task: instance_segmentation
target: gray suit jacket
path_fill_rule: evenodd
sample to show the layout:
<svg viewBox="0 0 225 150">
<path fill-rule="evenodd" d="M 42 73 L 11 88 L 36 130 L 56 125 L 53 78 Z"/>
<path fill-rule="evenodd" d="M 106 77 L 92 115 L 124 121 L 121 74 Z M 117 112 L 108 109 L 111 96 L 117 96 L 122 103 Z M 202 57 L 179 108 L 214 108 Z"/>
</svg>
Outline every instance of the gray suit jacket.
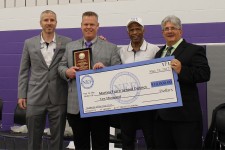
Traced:
<svg viewBox="0 0 225 150">
<path fill-rule="evenodd" d="M 111 66 L 119 64 L 121 64 L 121 61 L 118 53 L 118 49 L 116 45 L 113 44 L 106 41 L 102 40 L 98 38 L 92 50 L 92 65 L 97 64 L 95 63 L 99 62 L 103 63 L 106 66 Z M 79 40 L 71 42 L 66 45 L 66 51 L 60 63 L 59 62 L 59 66 L 58 70 L 60 74 L 60 76 L 66 80 L 68 80 L 65 73 L 67 69 L 73 66 L 73 62 L 72 53 L 73 50 L 77 50 L 86 47 L 83 47 L 83 39 L 79 39 Z M 77 93 L 76 81 L 75 79 L 73 80 L 69 80 L 68 98 L 67 111 L 68 113 L 73 114 L 77 114 L 79 113 L 79 109 Z"/>
<path fill-rule="evenodd" d="M 50 100 L 52 104 L 56 104 L 57 105 L 62 104 L 66 104 L 67 96 L 67 82 L 61 79 L 57 72 L 58 65 L 65 51 L 65 46 L 67 42 L 73 41 L 70 38 L 59 35 L 56 34 L 56 47 L 54 55 L 51 63 L 49 67 L 47 65 L 41 52 L 41 46 L 40 42 L 41 38 L 41 35 L 36 36 L 26 40 L 25 41 L 21 61 L 20 66 L 18 84 L 18 98 L 27 98 L 27 103 L 30 105 L 44 105 Z"/>
</svg>

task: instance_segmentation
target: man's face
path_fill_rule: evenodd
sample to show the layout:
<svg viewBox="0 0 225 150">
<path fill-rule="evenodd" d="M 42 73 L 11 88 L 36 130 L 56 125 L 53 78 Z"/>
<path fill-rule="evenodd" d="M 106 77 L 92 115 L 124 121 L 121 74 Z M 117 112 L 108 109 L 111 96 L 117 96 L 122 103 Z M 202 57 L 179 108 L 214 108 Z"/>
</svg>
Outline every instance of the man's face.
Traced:
<svg viewBox="0 0 225 150">
<path fill-rule="evenodd" d="M 144 28 L 139 24 L 135 22 L 133 23 L 131 23 L 128 27 L 128 34 L 130 38 L 132 43 L 141 43 L 143 40 L 144 32 Z"/>
<path fill-rule="evenodd" d="M 167 22 L 164 27 L 164 30 L 162 32 L 164 39 L 165 39 L 168 46 L 172 46 L 173 45 L 181 39 L 182 35 L 182 30 L 177 28 L 175 25 L 170 22 Z"/>
<path fill-rule="evenodd" d="M 85 40 L 89 41 L 93 40 L 96 36 L 99 28 L 99 24 L 96 17 L 94 16 L 84 16 L 82 19 L 81 27 L 83 35 L 85 39 Z"/>
<path fill-rule="evenodd" d="M 40 24 L 42 28 L 42 32 L 47 33 L 45 34 L 50 34 L 55 32 L 55 27 L 56 29 L 57 22 L 55 14 L 49 13 L 45 14 L 43 14 L 41 18 Z"/>
</svg>

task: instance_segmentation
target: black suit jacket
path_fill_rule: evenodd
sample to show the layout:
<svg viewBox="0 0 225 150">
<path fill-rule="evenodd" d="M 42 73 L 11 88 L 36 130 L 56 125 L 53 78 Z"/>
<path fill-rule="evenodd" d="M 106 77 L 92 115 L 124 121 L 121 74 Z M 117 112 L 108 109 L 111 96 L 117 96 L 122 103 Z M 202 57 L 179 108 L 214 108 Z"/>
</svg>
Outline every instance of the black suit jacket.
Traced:
<svg viewBox="0 0 225 150">
<path fill-rule="evenodd" d="M 173 54 L 177 60 L 178 59 L 181 62 L 182 66 L 180 74 L 178 76 L 180 87 L 183 105 L 182 107 L 177 107 L 158 110 L 157 111 L 157 116 L 160 116 L 163 120 L 178 121 L 195 121 L 202 120 L 202 112 L 201 110 L 199 98 L 198 91 L 196 83 L 204 82 L 209 81 L 210 77 L 210 70 L 206 56 L 206 52 L 204 48 L 201 46 L 195 45 L 188 43 L 184 40 L 183 40 L 175 50 Z M 166 49 L 164 45 L 158 52 L 155 57 L 160 58 L 163 50 Z"/>
</svg>

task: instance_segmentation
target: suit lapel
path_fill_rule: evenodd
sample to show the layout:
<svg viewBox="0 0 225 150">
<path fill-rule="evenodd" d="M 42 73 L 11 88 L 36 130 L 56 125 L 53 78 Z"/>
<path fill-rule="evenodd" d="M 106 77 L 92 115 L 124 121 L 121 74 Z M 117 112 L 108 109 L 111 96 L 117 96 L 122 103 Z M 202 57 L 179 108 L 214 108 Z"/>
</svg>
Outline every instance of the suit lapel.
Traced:
<svg viewBox="0 0 225 150">
<path fill-rule="evenodd" d="M 102 49 L 102 41 L 98 39 L 97 40 L 93 50 L 92 51 L 92 56 L 97 56 L 98 56 L 98 52 L 99 54 L 101 47 Z M 94 59 L 93 57 L 91 58 Z"/>
<path fill-rule="evenodd" d="M 49 68 L 54 64 L 54 61 L 57 55 L 60 50 L 62 45 L 61 39 L 56 33 L 55 37 L 56 35 L 56 48 L 55 48 L 53 57 L 50 65 Z"/>
<path fill-rule="evenodd" d="M 48 67 L 41 52 L 41 46 L 40 42 L 41 40 L 40 35 L 36 37 L 38 38 L 36 39 L 34 44 L 35 48 L 37 51 L 37 53 L 42 62 L 44 66 Z"/>
<path fill-rule="evenodd" d="M 61 41 L 60 37 L 56 34 L 56 46 L 53 57 L 52 62 L 54 60 L 61 47 L 62 44 Z"/>
<path fill-rule="evenodd" d="M 78 44 L 73 46 L 75 47 L 79 48 L 77 49 L 84 48 L 83 45 L 84 45 L 83 40 L 84 39 L 81 39 L 77 42 L 79 43 L 75 43 Z"/>
<path fill-rule="evenodd" d="M 172 54 L 173 55 L 177 58 L 184 50 L 186 46 L 186 42 L 184 39 L 178 46 Z"/>
<path fill-rule="evenodd" d="M 166 46 L 164 46 L 156 53 L 155 58 L 161 58 L 162 53 Z"/>
</svg>

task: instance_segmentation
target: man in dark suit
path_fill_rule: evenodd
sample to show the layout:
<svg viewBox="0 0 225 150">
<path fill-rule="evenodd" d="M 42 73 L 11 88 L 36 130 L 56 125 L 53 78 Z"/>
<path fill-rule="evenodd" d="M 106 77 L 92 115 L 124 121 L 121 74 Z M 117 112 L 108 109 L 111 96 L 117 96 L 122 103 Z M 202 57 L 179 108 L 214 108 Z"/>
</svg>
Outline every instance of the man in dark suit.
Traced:
<svg viewBox="0 0 225 150">
<path fill-rule="evenodd" d="M 203 127 L 202 118 L 202 114 L 197 86 L 197 83 L 205 82 L 209 81 L 210 77 L 210 70 L 206 56 L 206 52 L 204 48 L 200 46 L 194 45 L 186 42 L 182 37 L 182 27 L 180 19 L 172 15 L 173 16 L 168 16 L 163 20 L 161 24 L 163 37 L 166 41 L 166 45 L 160 49 L 160 51 L 156 54 L 156 58 L 164 57 L 169 55 L 173 55 L 176 57 L 171 62 L 171 66 L 178 75 L 183 105 L 182 107 L 172 108 L 163 109 L 157 110 L 154 135 L 156 149 L 201 149 L 202 143 L 202 125 Z"/>
<path fill-rule="evenodd" d="M 59 77 L 57 68 L 60 61 L 65 51 L 65 46 L 67 42 L 73 41 L 70 38 L 59 35 L 55 33 L 55 29 L 57 24 L 56 14 L 52 10 L 47 10 L 42 12 L 40 18 L 40 24 L 42 28 L 41 34 L 26 40 L 23 49 L 20 67 L 18 83 L 18 102 L 19 106 L 23 109 L 27 109 L 26 116 L 28 128 L 28 149 L 30 150 L 41 149 L 43 132 L 45 127 L 46 117 L 48 115 L 49 122 L 51 135 L 50 144 L 50 149 L 54 150 L 58 150 L 63 149 L 63 139 L 66 120 L 67 89 L 67 82 Z"/>
<path fill-rule="evenodd" d="M 74 142 L 76 149 L 81 150 L 86 150 L 90 149 L 90 142 L 92 146 L 92 150 L 105 150 L 109 149 L 109 124 L 107 116 L 88 118 L 80 118 L 77 91 L 75 75 L 80 68 L 78 66 L 74 66 L 73 61 L 73 53 L 72 55 L 73 50 L 77 50 L 88 47 L 91 47 L 92 59 L 91 61 L 92 67 L 90 68 L 95 69 L 102 68 L 106 66 L 110 66 L 114 65 L 121 64 L 117 46 L 104 40 L 101 39 L 97 36 L 98 28 L 99 30 L 98 15 L 94 12 L 89 11 L 84 13 L 83 12 L 81 26 L 83 36 L 84 37 L 76 41 L 71 42 L 66 45 L 66 51 L 59 65 L 58 70 L 62 78 L 69 81 L 68 100 L 67 110 L 68 116 L 67 114 L 69 124 L 73 131 L 74 138 Z M 91 136 L 91 142 L 89 141 Z"/>
</svg>

